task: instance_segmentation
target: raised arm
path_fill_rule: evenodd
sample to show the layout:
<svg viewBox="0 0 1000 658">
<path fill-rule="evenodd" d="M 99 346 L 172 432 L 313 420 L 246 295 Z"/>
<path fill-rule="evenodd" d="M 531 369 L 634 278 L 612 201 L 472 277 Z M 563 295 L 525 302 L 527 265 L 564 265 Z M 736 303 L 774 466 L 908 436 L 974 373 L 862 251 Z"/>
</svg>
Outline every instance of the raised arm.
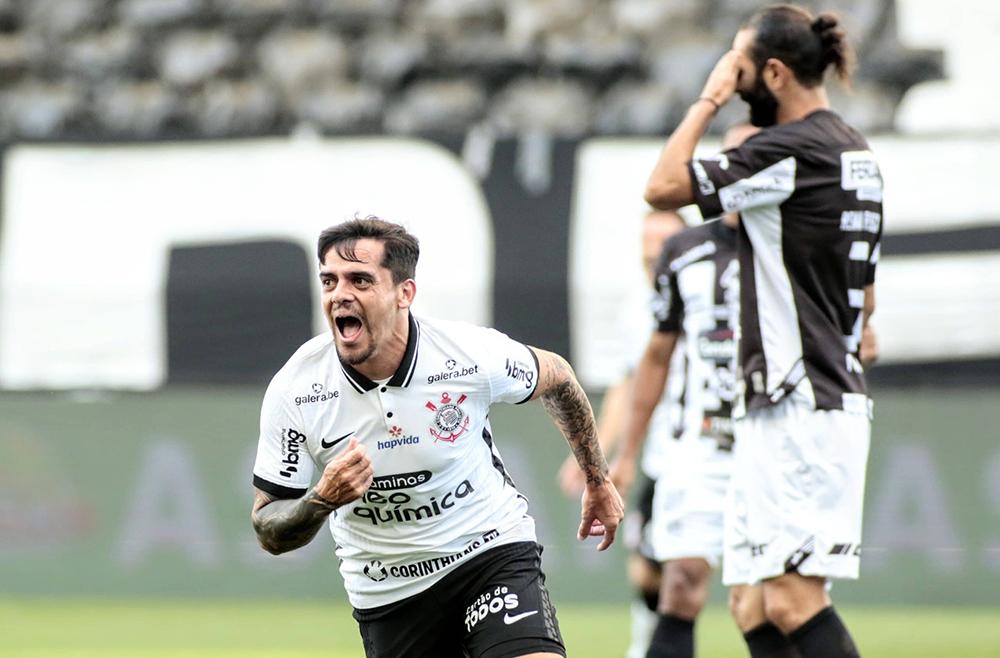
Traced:
<svg viewBox="0 0 1000 658">
<path fill-rule="evenodd" d="M 328 464 L 316 485 L 299 499 L 277 499 L 260 489 L 256 489 L 251 519 L 259 544 L 268 552 L 276 555 L 302 547 L 311 541 L 329 515 L 339 507 L 360 498 L 372 483 L 373 473 L 371 463 L 365 447 L 352 438 L 348 447 L 344 452 Z"/>
<path fill-rule="evenodd" d="M 544 408 L 568 442 L 586 481 L 582 504 L 581 524 L 578 535 L 581 540 L 588 536 L 604 536 L 597 549 L 604 550 L 613 543 L 615 534 L 624 514 L 622 500 L 608 476 L 608 466 L 599 443 L 594 415 L 589 401 L 569 364 L 558 354 L 531 347 L 539 363 L 539 381 L 531 397 L 541 401 Z"/>
<path fill-rule="evenodd" d="M 682 121 L 668 139 L 649 178 L 644 196 L 647 203 L 660 210 L 672 210 L 693 203 L 695 199 L 687 164 L 693 157 L 695 148 L 707 129 L 719 108 L 728 102 L 734 93 L 740 69 L 741 55 L 737 50 L 731 50 L 721 57 L 707 80 L 700 97 L 691 105 Z"/>
</svg>

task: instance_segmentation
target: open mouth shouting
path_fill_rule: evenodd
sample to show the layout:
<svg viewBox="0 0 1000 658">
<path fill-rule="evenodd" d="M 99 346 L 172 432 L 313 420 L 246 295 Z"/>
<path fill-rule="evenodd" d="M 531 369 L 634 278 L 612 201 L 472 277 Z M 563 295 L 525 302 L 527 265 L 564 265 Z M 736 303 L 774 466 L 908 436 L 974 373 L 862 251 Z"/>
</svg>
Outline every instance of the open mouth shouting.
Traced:
<svg viewBox="0 0 1000 658">
<path fill-rule="evenodd" d="M 338 336 L 345 345 L 351 345 L 357 342 L 363 333 L 364 327 L 363 321 L 356 315 L 349 313 L 340 313 L 334 317 L 334 322 Z"/>
</svg>

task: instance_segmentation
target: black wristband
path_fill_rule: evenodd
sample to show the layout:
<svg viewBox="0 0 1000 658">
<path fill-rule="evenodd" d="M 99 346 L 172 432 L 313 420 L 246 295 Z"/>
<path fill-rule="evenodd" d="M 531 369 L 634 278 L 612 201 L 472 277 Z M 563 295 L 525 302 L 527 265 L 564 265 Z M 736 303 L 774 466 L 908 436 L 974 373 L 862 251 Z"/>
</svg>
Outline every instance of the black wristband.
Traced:
<svg viewBox="0 0 1000 658">
<path fill-rule="evenodd" d="M 717 112 L 721 109 L 721 105 L 718 102 L 711 98 L 706 96 L 703 96 L 698 98 L 696 102 L 700 101 L 704 101 L 710 103 L 714 108 L 713 112 Z"/>
</svg>

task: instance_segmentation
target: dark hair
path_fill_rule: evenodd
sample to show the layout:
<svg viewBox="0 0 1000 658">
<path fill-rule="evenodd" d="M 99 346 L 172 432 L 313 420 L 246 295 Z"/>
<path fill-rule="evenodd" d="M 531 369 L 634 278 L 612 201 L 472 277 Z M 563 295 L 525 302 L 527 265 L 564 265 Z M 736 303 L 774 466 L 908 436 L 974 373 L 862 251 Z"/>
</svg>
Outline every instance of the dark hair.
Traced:
<svg viewBox="0 0 1000 658">
<path fill-rule="evenodd" d="M 363 218 L 358 217 L 326 229 L 319 235 L 317 252 L 319 260 L 322 264 L 329 249 L 335 247 L 340 258 L 355 262 L 359 261 L 354 252 L 358 239 L 372 239 L 380 241 L 384 247 L 384 255 L 380 266 L 387 268 L 391 272 L 394 285 L 414 277 L 419 254 L 419 244 L 417 238 L 410 234 L 400 225 L 370 215 Z"/>
<path fill-rule="evenodd" d="M 773 5 L 764 8 L 753 15 L 744 27 L 755 30 L 751 56 L 759 71 L 770 57 L 778 59 L 791 69 L 798 81 L 805 86 L 813 87 L 822 83 L 825 72 L 830 65 L 834 66 L 839 79 L 845 83 L 849 81 L 854 62 L 854 56 L 843 29 L 839 25 L 839 19 L 832 13 L 822 13 L 814 18 L 806 9 L 793 5 Z"/>
</svg>

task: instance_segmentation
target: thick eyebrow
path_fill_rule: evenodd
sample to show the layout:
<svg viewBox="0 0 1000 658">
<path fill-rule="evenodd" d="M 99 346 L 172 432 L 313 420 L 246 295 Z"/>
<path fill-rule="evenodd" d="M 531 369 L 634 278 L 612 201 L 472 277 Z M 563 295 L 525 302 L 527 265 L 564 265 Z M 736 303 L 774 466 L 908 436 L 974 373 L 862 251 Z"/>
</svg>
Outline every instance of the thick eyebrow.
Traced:
<svg viewBox="0 0 1000 658">
<path fill-rule="evenodd" d="M 363 270 L 349 270 L 342 275 L 349 277 L 354 277 L 363 279 L 371 282 L 375 282 L 375 276 L 370 272 Z M 321 269 L 318 275 L 320 280 L 337 276 L 333 271 Z"/>
</svg>

